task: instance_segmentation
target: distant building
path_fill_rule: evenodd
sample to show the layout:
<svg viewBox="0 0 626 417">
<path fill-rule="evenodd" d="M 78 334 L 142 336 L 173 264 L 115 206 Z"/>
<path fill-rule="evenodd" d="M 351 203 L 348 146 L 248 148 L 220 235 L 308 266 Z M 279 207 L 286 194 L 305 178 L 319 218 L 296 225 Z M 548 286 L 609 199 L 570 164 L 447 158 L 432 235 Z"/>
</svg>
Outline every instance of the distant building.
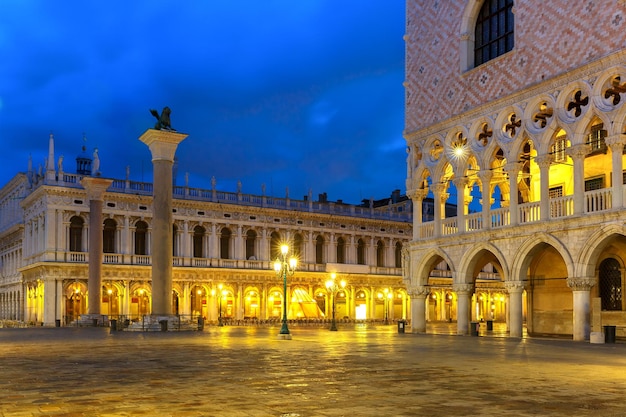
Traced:
<svg viewBox="0 0 626 417">
<path fill-rule="evenodd" d="M 412 301 L 413 332 L 425 331 L 427 320 L 453 320 L 460 335 L 473 330 L 472 322 L 492 320 L 506 322 L 511 336 L 534 335 L 568 336 L 576 340 L 589 340 L 592 333 L 602 332 L 601 324 L 618 325 L 618 337 L 626 324 L 625 276 L 626 254 L 626 230 L 624 149 L 626 126 L 626 2 L 620 0 L 584 3 L 569 1 L 460 0 L 440 1 L 407 1 L 406 32 L 406 77 L 405 136 L 408 148 L 406 189 L 417 208 L 430 192 L 434 197 L 434 216 L 432 221 L 416 211 L 406 281 Z M 458 207 L 455 216 L 445 215 L 444 204 L 453 193 Z M 470 203 L 480 208 L 473 214 L 468 208 Z"/>
<path fill-rule="evenodd" d="M 403 319 L 410 315 L 408 297 L 402 279 L 403 247 L 412 237 L 412 203 L 395 192 L 394 200 L 381 204 L 355 206 L 326 200 L 314 201 L 310 195 L 301 200 L 277 197 L 191 188 L 186 186 L 174 186 L 174 241 L 172 309 L 175 313 L 193 319 L 202 316 L 211 323 L 219 320 L 245 321 L 250 320 L 273 321 L 281 319 L 283 294 L 282 277 L 277 277 L 271 266 L 283 241 L 290 243 L 299 259 L 298 271 L 288 280 L 289 319 L 302 319 L 313 311 L 328 318 L 330 313 L 329 294 L 325 284 L 333 272 L 348 284 L 337 296 L 337 317 L 364 320 Z M 79 179 L 93 174 L 94 160 L 84 149 L 77 159 L 77 173 L 66 173 L 61 160 L 55 167 L 54 139 L 51 135 L 46 165 L 36 171 L 30 162 L 27 172 L 19 173 L 0 190 L 0 320 L 14 320 L 53 326 L 70 324 L 87 311 L 88 265 L 89 201 Z M 104 196 L 102 229 L 103 249 L 101 312 L 108 317 L 136 320 L 151 313 L 151 266 L 152 183 L 131 182 L 127 179 L 115 179 Z M 313 301 L 319 309 L 295 308 Z"/>
</svg>

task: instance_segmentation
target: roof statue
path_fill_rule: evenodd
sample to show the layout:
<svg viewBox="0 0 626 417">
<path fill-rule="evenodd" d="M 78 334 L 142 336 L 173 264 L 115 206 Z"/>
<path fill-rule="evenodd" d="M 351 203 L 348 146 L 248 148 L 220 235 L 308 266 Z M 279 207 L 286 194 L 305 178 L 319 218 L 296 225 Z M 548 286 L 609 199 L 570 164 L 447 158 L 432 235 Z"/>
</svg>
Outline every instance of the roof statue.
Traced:
<svg viewBox="0 0 626 417">
<path fill-rule="evenodd" d="M 171 112 L 170 108 L 166 106 L 163 109 L 160 116 L 156 110 L 150 109 L 150 113 L 157 119 L 157 123 L 155 125 L 154 129 L 158 130 L 162 130 L 175 131 L 171 126 L 170 117 Z"/>
</svg>

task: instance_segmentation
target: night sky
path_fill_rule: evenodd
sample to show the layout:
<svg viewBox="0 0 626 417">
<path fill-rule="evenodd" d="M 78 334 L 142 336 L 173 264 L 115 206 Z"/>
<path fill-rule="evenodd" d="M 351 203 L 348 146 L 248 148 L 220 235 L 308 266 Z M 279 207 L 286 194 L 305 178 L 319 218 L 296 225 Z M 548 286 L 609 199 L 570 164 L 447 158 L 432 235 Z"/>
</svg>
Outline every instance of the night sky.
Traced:
<svg viewBox="0 0 626 417">
<path fill-rule="evenodd" d="M 329 199 L 358 204 L 363 199 L 388 197 L 394 189 L 405 190 L 404 93 L 404 0 L 261 0 L 147 1 L 1 0 L 0 28 L 0 141 L 3 149 L 0 166 L 0 184 L 5 184 L 19 171 L 25 171 L 31 154 L 35 170 L 45 162 L 49 134 L 54 133 L 57 159 L 63 154 L 65 172 L 75 172 L 75 160 L 84 142 L 90 155 L 98 147 L 103 177 L 124 178 L 129 165 L 131 180 L 152 181 L 150 151 L 137 138 L 157 121 L 148 110 L 170 106 L 172 127 L 190 136 L 179 145 L 177 185 L 184 185 L 187 172 L 190 187 L 209 188 L 214 175 L 218 190 L 235 191 L 240 180 L 243 193 L 260 194 L 264 182 L 267 194 L 283 198 L 287 186 L 291 198 L 302 199 L 311 188 L 314 198 L 326 191 Z"/>
</svg>

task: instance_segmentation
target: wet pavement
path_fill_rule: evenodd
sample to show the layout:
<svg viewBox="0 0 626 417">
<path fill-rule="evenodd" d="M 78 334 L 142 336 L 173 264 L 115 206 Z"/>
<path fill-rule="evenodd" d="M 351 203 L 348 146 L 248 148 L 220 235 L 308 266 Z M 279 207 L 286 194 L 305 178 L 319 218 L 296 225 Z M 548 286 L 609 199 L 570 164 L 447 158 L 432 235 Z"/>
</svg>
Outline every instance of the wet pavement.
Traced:
<svg viewBox="0 0 626 417">
<path fill-rule="evenodd" d="M 356 325 L 330 332 L 325 328 L 291 328 L 293 340 L 278 340 L 278 327 L 206 327 L 202 332 L 111 332 L 105 328 L 56 328 L 0 329 L 0 416 L 276 416 L 281 417 L 344 416 L 626 416 L 626 343 L 593 345 L 569 340 L 494 337 L 485 334 L 481 337 L 446 335 L 456 327 L 441 324 L 429 330 L 440 334 L 398 334 L 396 326 L 374 326 Z M 494 336 L 505 334 L 494 329 Z"/>
</svg>

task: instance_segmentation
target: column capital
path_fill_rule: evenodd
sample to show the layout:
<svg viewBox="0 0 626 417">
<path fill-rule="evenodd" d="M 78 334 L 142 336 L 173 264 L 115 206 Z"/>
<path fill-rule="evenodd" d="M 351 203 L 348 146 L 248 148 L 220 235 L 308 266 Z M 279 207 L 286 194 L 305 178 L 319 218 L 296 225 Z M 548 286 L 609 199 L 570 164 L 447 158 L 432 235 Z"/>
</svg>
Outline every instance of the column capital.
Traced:
<svg viewBox="0 0 626 417">
<path fill-rule="evenodd" d="M 572 278 L 567 278 L 567 285 L 574 291 L 590 291 L 590 289 L 598 283 L 595 277 L 576 277 Z"/>
<path fill-rule="evenodd" d="M 173 162 L 176 149 L 179 143 L 183 141 L 188 135 L 181 133 L 169 131 L 152 129 L 147 129 L 139 139 L 141 141 L 148 146 L 152 154 L 152 161 L 163 160 Z"/>
<path fill-rule="evenodd" d="M 626 140 L 626 134 L 614 134 L 616 135 L 612 135 L 605 138 L 605 142 L 613 152 L 614 149 L 623 149 L 625 140 Z"/>
<path fill-rule="evenodd" d="M 415 190 L 411 190 L 407 191 L 407 194 L 412 200 L 417 201 L 423 201 L 423 200 L 428 194 L 428 190 L 426 189 L 413 189 Z"/>
<path fill-rule="evenodd" d="M 470 284 L 452 284 L 452 289 L 455 293 L 459 294 L 468 295 L 473 292 L 474 285 Z"/>
<path fill-rule="evenodd" d="M 112 179 L 107 179 L 99 177 L 84 177 L 80 182 L 87 192 L 87 196 L 89 200 L 99 201 L 103 201 L 104 194 L 109 187 L 113 181 Z"/>
<path fill-rule="evenodd" d="M 508 281 L 504 282 L 504 288 L 505 288 L 509 294 L 514 293 L 521 293 L 525 288 L 525 283 L 522 281 Z"/>
<path fill-rule="evenodd" d="M 410 285 L 408 286 L 407 287 L 407 292 L 411 298 L 425 298 L 430 292 L 430 286 Z"/>
<path fill-rule="evenodd" d="M 540 168 L 541 169 L 545 169 L 549 168 L 553 160 L 552 155 L 546 154 L 542 154 L 544 155 L 539 155 L 535 157 L 535 161 Z"/>
<path fill-rule="evenodd" d="M 458 188 L 463 188 L 467 186 L 469 182 L 469 179 L 466 177 L 457 177 L 452 180 L 453 184 Z"/>
<path fill-rule="evenodd" d="M 440 194 L 445 193 L 445 192 L 447 189 L 447 184 L 445 183 L 435 183 L 437 184 L 432 184 L 431 187 L 433 191 L 434 194 Z"/>
<path fill-rule="evenodd" d="M 590 145 L 584 144 L 579 144 L 574 146 L 573 146 L 566 149 L 566 154 L 575 160 L 581 160 L 583 159 L 590 153 L 591 149 Z"/>
<path fill-rule="evenodd" d="M 504 172 L 509 173 L 507 174 L 511 175 L 515 174 L 522 170 L 523 166 L 523 162 L 519 162 L 515 161 L 517 162 L 510 162 L 506 164 L 503 168 Z"/>
<path fill-rule="evenodd" d="M 477 175 L 483 184 L 491 180 L 493 176 L 493 171 L 489 170 L 482 170 L 478 172 Z"/>
</svg>

